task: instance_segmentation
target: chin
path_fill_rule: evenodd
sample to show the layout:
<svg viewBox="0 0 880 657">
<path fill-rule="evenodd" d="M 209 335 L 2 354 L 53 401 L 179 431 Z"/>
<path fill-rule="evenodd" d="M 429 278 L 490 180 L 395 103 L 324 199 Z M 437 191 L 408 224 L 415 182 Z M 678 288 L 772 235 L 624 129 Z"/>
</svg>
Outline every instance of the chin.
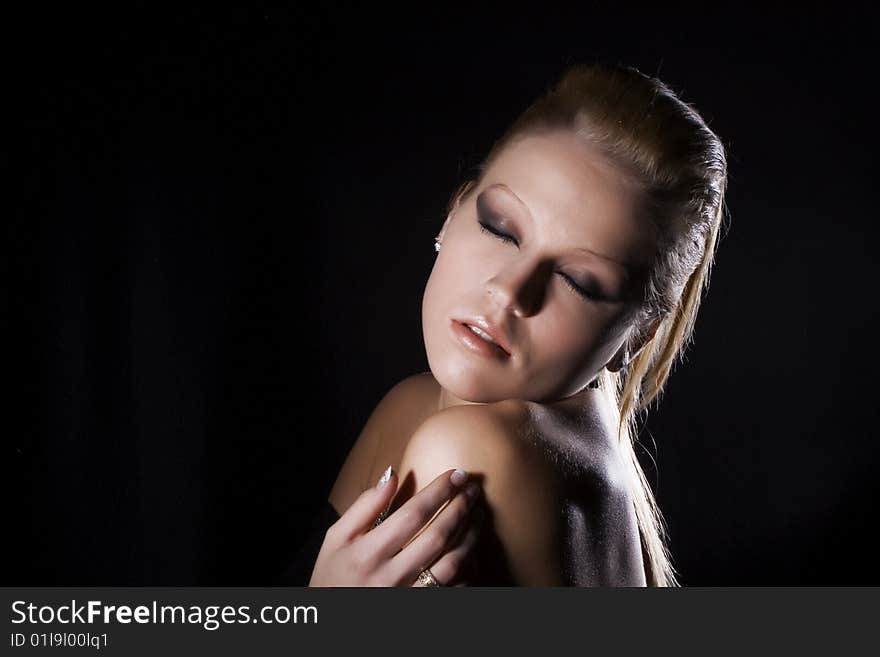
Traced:
<svg viewBox="0 0 880 657">
<path fill-rule="evenodd" d="M 510 390 L 509 386 L 501 386 L 497 380 L 497 374 L 491 377 L 489 373 L 480 372 L 478 368 L 457 363 L 448 357 L 432 358 L 429 353 L 428 359 L 431 372 L 438 384 L 454 396 L 471 403 L 491 403 L 501 401 L 516 396 L 514 391 Z"/>
</svg>

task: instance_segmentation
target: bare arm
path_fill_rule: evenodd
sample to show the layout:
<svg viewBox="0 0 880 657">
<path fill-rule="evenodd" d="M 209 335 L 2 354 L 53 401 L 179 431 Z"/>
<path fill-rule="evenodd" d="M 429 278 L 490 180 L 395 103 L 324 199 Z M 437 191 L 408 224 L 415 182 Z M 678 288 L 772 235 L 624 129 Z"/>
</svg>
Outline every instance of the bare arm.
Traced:
<svg viewBox="0 0 880 657">
<path fill-rule="evenodd" d="M 406 401 L 409 389 L 418 375 L 414 375 L 399 382 L 387 392 L 374 409 L 343 463 L 329 495 L 329 501 L 339 513 L 343 514 L 360 494 L 376 482 L 367 482 L 367 477 L 372 469 L 381 445 L 385 438 L 384 433 L 391 424 L 389 421 L 401 401 Z"/>
<path fill-rule="evenodd" d="M 513 435 L 515 428 L 483 407 L 474 405 L 449 408 L 428 418 L 413 435 L 405 449 L 400 468 L 402 485 L 418 490 L 448 467 L 462 467 L 482 482 L 487 511 L 486 523 L 481 534 L 492 535 L 497 539 L 489 552 L 480 551 L 481 558 L 505 561 L 513 581 L 520 586 L 563 586 L 559 544 L 559 501 L 552 471 L 533 447 Z M 490 580 L 481 584 L 494 585 Z"/>
<path fill-rule="evenodd" d="M 372 527 L 377 515 L 390 504 L 398 486 L 397 473 L 392 472 L 387 486 L 376 488 L 376 482 L 365 481 L 386 438 L 382 433 L 395 424 L 389 421 L 401 410 L 401 404 L 412 406 L 411 385 L 418 385 L 418 374 L 400 382 L 386 394 L 374 410 L 347 457 L 333 486 L 328 501 L 342 517 L 328 530 L 312 572 L 310 586 L 409 586 L 427 560 L 434 563 L 432 571 L 444 585 L 461 581 L 460 571 L 469 558 L 477 539 L 479 524 L 470 512 L 475 500 L 449 484 L 450 470 L 441 473 L 377 527 Z"/>
</svg>

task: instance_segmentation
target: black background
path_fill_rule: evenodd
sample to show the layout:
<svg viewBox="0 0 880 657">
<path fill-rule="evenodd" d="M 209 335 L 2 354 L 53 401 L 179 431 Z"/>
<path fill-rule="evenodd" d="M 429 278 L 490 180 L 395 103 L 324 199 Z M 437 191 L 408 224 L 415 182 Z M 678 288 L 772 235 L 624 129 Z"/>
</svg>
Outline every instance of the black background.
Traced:
<svg viewBox="0 0 880 657">
<path fill-rule="evenodd" d="M 691 347 L 642 433 L 646 466 L 669 524 L 674 558 L 685 584 L 877 584 L 873 540 L 878 496 L 875 379 L 874 168 L 869 162 L 876 77 L 867 8 L 824 10 L 798 6 L 779 16 L 699 5 L 691 10 L 578 2 L 578 11 L 464 7 L 423 10 L 332 7 L 281 10 L 249 3 L 249 9 L 56 11 L 47 7 L 3 21 L 8 195 L 5 225 L 9 383 L 5 460 L 12 469 L 5 542 L 12 548 L 3 583 L 19 585 L 269 585 L 303 537 L 306 521 L 326 497 L 339 466 L 376 402 L 394 382 L 426 368 L 419 309 L 447 199 L 514 117 L 571 63 L 597 58 L 628 64 L 660 77 L 701 112 L 729 149 L 729 221 Z"/>
</svg>

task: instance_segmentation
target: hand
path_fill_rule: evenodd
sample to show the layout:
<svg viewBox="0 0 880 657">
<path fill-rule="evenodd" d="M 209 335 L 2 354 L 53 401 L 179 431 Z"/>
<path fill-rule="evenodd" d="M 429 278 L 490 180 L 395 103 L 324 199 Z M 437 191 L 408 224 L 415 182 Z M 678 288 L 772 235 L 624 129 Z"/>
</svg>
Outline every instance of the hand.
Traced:
<svg viewBox="0 0 880 657">
<path fill-rule="evenodd" d="M 391 477 L 380 487 L 373 487 L 363 492 L 337 522 L 328 528 L 314 567 L 309 586 L 418 586 L 415 582 L 420 571 L 427 566 L 441 585 L 450 585 L 461 572 L 478 534 L 478 513 L 472 513 L 480 496 L 480 488 L 475 482 L 465 485 L 467 474 L 462 471 L 447 470 L 390 515 L 378 527 L 373 527 L 378 514 L 389 506 L 397 488 L 397 475 L 392 470 Z M 462 473 L 461 481 L 451 476 L 455 472 Z"/>
</svg>

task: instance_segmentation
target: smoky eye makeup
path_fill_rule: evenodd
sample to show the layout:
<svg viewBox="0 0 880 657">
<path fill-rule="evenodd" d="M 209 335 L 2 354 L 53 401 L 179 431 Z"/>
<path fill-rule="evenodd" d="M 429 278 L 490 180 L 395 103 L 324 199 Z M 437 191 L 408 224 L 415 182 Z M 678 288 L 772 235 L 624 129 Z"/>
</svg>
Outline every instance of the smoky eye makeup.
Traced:
<svg viewBox="0 0 880 657">
<path fill-rule="evenodd" d="M 481 232 L 488 234 L 501 240 L 519 246 L 519 241 L 515 227 L 503 217 L 503 214 L 494 209 L 484 202 L 478 202 L 478 210 L 476 220 Z"/>
<path fill-rule="evenodd" d="M 486 196 L 486 192 L 483 192 L 476 200 L 477 213 L 480 220 L 488 222 L 498 229 L 509 229 L 504 220 L 504 212 L 499 208 L 497 203 L 492 203 Z"/>
<path fill-rule="evenodd" d="M 481 232 L 501 242 L 510 244 L 519 249 L 519 241 L 516 230 L 511 221 L 505 219 L 505 211 L 497 206 L 504 205 L 498 201 L 494 202 L 486 198 L 493 189 L 488 187 L 476 199 L 477 216 L 476 221 Z M 600 301 L 612 303 L 623 301 L 618 294 L 608 294 L 601 283 L 592 275 L 583 276 L 573 272 L 563 271 L 556 272 L 560 279 L 572 292 L 588 301 Z M 503 193 L 498 193 L 497 197 L 504 197 Z"/>
<path fill-rule="evenodd" d="M 577 282 L 576 278 L 564 272 L 560 271 L 556 273 L 570 290 L 579 296 L 587 300 L 594 301 L 599 301 L 604 300 L 602 293 L 597 290 L 596 285 L 589 283 L 585 284 Z M 518 244 L 515 239 L 508 235 L 479 220 L 480 231 L 504 242 L 508 242 L 514 244 L 518 249 Z"/>
</svg>

